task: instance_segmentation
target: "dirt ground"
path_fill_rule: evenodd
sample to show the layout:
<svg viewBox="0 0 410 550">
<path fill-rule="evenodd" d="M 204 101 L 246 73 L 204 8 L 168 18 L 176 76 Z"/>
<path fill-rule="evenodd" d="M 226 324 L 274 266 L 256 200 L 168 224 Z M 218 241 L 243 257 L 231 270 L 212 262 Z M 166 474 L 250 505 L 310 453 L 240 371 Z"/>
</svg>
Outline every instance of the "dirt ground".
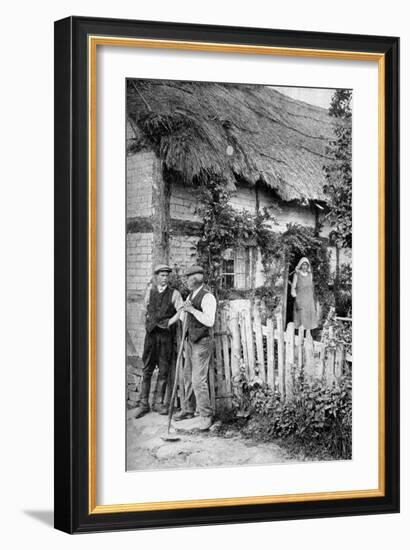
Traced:
<svg viewBox="0 0 410 550">
<path fill-rule="evenodd" d="M 196 418 L 172 423 L 172 430 L 180 437 L 179 441 L 167 442 L 160 437 L 167 434 L 168 417 L 151 412 L 139 419 L 128 418 L 127 449 L 127 470 L 134 470 L 172 469 L 179 468 L 256 465 L 289 462 L 294 461 L 285 450 L 275 443 L 256 443 L 243 437 L 235 431 L 228 431 L 223 434 L 218 433 L 218 424 L 214 425 L 208 432 L 203 433 L 198 431 L 197 426 L 200 419 Z"/>
</svg>

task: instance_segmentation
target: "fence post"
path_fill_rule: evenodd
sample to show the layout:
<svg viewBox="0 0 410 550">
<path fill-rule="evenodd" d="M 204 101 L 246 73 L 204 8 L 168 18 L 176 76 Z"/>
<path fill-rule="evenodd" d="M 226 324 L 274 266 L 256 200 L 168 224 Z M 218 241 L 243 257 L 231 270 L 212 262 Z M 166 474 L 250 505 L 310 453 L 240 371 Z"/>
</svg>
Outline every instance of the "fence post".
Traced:
<svg viewBox="0 0 410 550">
<path fill-rule="evenodd" d="M 267 347 L 266 351 L 267 357 L 267 382 L 269 386 L 273 389 L 275 389 L 275 384 L 274 361 L 274 326 L 272 318 L 267 318 Z"/>
<path fill-rule="evenodd" d="M 231 361 L 232 377 L 238 376 L 240 367 L 241 351 L 240 339 L 239 316 L 237 313 L 234 314 L 231 309 L 229 321 L 231 336 Z"/>
<path fill-rule="evenodd" d="M 221 310 L 221 323 L 223 360 L 224 367 L 225 385 L 225 391 L 227 395 L 225 402 L 226 405 L 229 409 L 231 406 L 231 394 L 232 390 L 231 383 L 231 376 L 230 363 L 229 350 L 228 337 L 227 335 L 228 331 L 228 327 L 227 314 L 226 310 Z"/>
<path fill-rule="evenodd" d="M 248 361 L 249 369 L 249 376 L 251 380 L 255 377 L 255 353 L 254 348 L 253 333 L 250 314 L 249 310 L 245 310 L 242 312 L 245 326 L 245 333 L 246 337 L 245 344 L 247 348 Z"/>
<path fill-rule="evenodd" d="M 298 345 L 297 347 L 298 351 L 298 375 L 300 375 L 302 371 L 303 367 L 303 353 L 304 333 L 304 329 L 303 325 L 300 325 L 298 329 L 298 341 L 297 339 Z"/>
<path fill-rule="evenodd" d="M 284 275 L 284 286 L 282 302 L 283 302 L 283 310 L 282 327 L 284 331 L 285 329 L 287 313 L 288 290 L 289 274 L 289 262 L 286 262 L 286 265 Z"/>
<path fill-rule="evenodd" d="M 333 383 L 335 379 L 334 373 L 335 357 L 335 349 L 332 347 L 328 347 L 327 350 L 325 364 L 325 377 L 327 385 L 331 386 Z"/>
<path fill-rule="evenodd" d="M 295 339 L 294 330 L 294 323 L 290 322 L 287 327 L 286 334 L 286 340 L 285 363 L 285 369 L 286 399 L 289 399 L 291 396 L 293 391 L 294 373 L 294 359 L 295 361 L 294 352 Z"/>
<path fill-rule="evenodd" d="M 257 363 L 258 367 L 259 375 L 263 382 L 266 382 L 266 377 L 264 360 L 263 345 L 262 324 L 258 305 L 255 304 L 253 309 L 254 313 L 254 319 L 255 337 L 256 343 Z"/>
<path fill-rule="evenodd" d="M 276 317 L 278 348 L 278 367 L 279 389 L 280 393 L 283 399 L 285 393 L 285 381 L 284 348 L 284 333 L 283 328 L 282 313 L 277 313 Z"/>
<path fill-rule="evenodd" d="M 226 395 L 225 385 L 223 377 L 223 368 L 222 349 L 221 320 L 221 312 L 219 311 L 216 316 L 215 324 L 215 328 L 216 336 L 214 339 L 215 345 L 215 363 L 216 385 L 215 392 L 218 399 L 218 409 L 222 409 L 224 404 L 220 398 Z"/>
<path fill-rule="evenodd" d="M 339 345 L 336 349 L 335 358 L 335 364 L 334 373 L 336 378 L 338 379 L 342 376 L 343 372 L 344 360 L 344 347 Z"/>
<path fill-rule="evenodd" d="M 310 331 L 308 331 L 305 340 L 305 344 L 304 348 L 305 356 L 304 372 L 306 377 L 309 381 L 313 380 L 315 376 L 315 369 L 314 350 L 314 346 L 313 339 L 311 335 Z"/>
<path fill-rule="evenodd" d="M 211 405 L 213 410 L 214 416 L 216 412 L 216 405 L 215 384 L 215 362 L 214 349 L 213 351 L 210 363 L 208 375 L 209 379 L 209 389 Z"/>
<path fill-rule="evenodd" d="M 240 329 L 241 343 L 243 355 L 243 361 L 245 368 L 247 376 L 249 377 L 251 376 L 248 357 L 247 335 L 246 330 L 246 311 L 242 310 L 240 314 Z"/>
</svg>

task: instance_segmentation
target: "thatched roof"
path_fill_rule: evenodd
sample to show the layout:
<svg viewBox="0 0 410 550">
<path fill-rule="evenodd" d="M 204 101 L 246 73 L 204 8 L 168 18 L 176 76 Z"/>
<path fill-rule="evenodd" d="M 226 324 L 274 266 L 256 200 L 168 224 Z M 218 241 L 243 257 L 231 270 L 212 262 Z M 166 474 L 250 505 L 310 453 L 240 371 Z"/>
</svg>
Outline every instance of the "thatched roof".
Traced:
<svg viewBox="0 0 410 550">
<path fill-rule="evenodd" d="M 326 146 L 333 137 L 332 121 L 325 109 L 292 99 L 267 86 L 152 80 L 128 80 L 128 116 L 135 131 L 135 138 L 129 144 L 129 150 L 138 150 L 145 147 L 154 147 L 168 169 L 180 175 L 188 185 L 209 174 L 216 174 L 224 178 L 231 188 L 243 179 L 251 185 L 261 182 L 275 191 L 284 201 L 299 200 L 326 200 L 323 191 L 324 177 L 323 166 L 327 161 Z"/>
</svg>

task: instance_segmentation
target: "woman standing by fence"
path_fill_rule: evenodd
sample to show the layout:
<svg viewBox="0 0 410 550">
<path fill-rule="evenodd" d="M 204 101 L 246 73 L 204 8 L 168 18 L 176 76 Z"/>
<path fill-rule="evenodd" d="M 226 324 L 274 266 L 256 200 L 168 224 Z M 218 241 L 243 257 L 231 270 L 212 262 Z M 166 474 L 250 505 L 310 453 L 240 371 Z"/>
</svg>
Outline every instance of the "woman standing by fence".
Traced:
<svg viewBox="0 0 410 550">
<path fill-rule="evenodd" d="M 292 282 L 291 293 L 295 299 L 294 306 L 294 318 L 295 328 L 299 328 L 300 326 L 309 331 L 317 327 L 317 316 L 314 298 L 314 288 L 312 270 L 309 260 L 304 256 L 297 264 Z"/>
</svg>

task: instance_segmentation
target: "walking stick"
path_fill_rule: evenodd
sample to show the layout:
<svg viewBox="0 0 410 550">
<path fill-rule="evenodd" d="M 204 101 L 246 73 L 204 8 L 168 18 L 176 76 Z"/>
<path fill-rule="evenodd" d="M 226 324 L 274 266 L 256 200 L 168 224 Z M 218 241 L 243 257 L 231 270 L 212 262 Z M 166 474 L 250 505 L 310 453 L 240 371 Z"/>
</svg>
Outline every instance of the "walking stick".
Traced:
<svg viewBox="0 0 410 550">
<path fill-rule="evenodd" d="M 167 436 L 163 437 L 163 439 L 168 440 L 178 440 L 178 437 L 170 433 L 171 422 L 174 409 L 174 405 L 177 387 L 178 386 L 179 374 L 184 346 L 187 330 L 187 318 L 189 314 L 185 313 L 182 329 L 182 334 L 180 346 L 177 357 L 175 371 L 175 376 L 169 409 L 168 419 L 168 423 Z"/>
</svg>

